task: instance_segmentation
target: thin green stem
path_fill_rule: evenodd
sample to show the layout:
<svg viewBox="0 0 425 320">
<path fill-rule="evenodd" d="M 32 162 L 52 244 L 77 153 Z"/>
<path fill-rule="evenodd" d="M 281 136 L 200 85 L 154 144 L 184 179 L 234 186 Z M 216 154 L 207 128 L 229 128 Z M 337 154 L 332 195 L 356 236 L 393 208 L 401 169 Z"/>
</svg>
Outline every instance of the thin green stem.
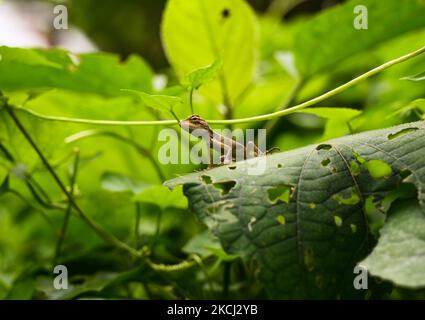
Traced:
<svg viewBox="0 0 425 320">
<path fill-rule="evenodd" d="M 63 183 L 52 167 L 47 159 L 41 151 L 14 112 L 13 107 L 6 103 L 3 103 L 8 113 L 28 142 L 37 154 L 56 183 L 61 190 L 67 198 L 69 202 L 74 208 L 77 212 L 82 220 L 88 224 L 104 241 L 118 248 L 127 252 L 132 256 L 138 258 L 141 256 L 139 252 L 125 243 L 121 241 L 112 235 L 104 229 L 96 222 L 89 217 L 84 212 L 75 201 L 72 195 L 68 191 Z"/>
<path fill-rule="evenodd" d="M 199 266 L 199 261 L 198 261 L 192 257 L 188 260 L 184 260 L 178 264 L 172 265 L 158 264 L 153 262 L 149 259 L 146 259 L 147 264 L 154 270 L 156 271 L 163 272 L 173 272 L 186 270 L 194 267 Z M 202 261 L 205 262 L 209 260 L 214 257 L 211 255 L 209 255 L 202 258 Z"/>
<path fill-rule="evenodd" d="M 213 124 L 234 123 L 232 124 L 243 123 L 261 121 L 281 117 L 286 115 L 291 114 L 300 110 L 306 108 L 323 101 L 340 93 L 357 84 L 362 81 L 383 71 L 395 65 L 403 62 L 419 55 L 425 52 L 425 45 L 424 47 L 395 59 L 387 62 L 361 75 L 342 85 L 319 96 L 303 103 L 294 106 L 287 109 L 282 110 L 267 114 L 252 117 L 228 120 L 208 120 L 209 124 Z"/>
<path fill-rule="evenodd" d="M 23 112 L 31 115 L 37 118 L 48 121 L 59 122 L 64 122 L 82 124 L 96 125 L 117 126 L 144 126 L 161 125 L 165 126 L 178 125 L 177 120 L 164 120 L 142 121 L 127 121 L 105 120 L 98 120 L 86 119 L 63 117 L 43 115 L 36 112 L 32 110 L 20 107 L 12 107 L 17 111 Z"/>
<path fill-rule="evenodd" d="M 251 117 L 235 119 L 224 119 L 206 120 L 210 124 L 236 124 L 263 121 L 281 117 L 295 112 L 321 102 L 342 92 L 364 80 L 369 78 L 393 66 L 415 57 L 425 52 L 425 46 L 417 50 L 387 62 L 361 75 L 348 82 L 313 99 L 286 109 L 267 114 Z M 15 109 L 32 115 L 38 118 L 49 121 L 65 122 L 85 124 L 98 125 L 125 126 L 147 126 L 158 125 L 167 126 L 179 124 L 174 120 L 140 121 L 123 121 L 101 120 L 96 120 L 72 118 L 63 117 L 49 116 L 39 114 L 34 111 L 27 109 L 14 107 Z"/>
<path fill-rule="evenodd" d="M 161 208 L 159 208 L 159 209 L 156 222 L 156 228 L 155 235 L 153 240 L 152 247 L 156 244 L 159 238 L 160 233 L 161 229 L 161 224 L 162 214 L 163 212 Z"/>
<path fill-rule="evenodd" d="M 52 201 L 42 199 L 42 198 L 34 187 L 30 182 L 31 181 L 26 181 L 26 185 L 28 189 L 34 198 L 36 202 L 40 204 L 43 207 L 47 209 L 54 209 L 63 210 L 66 208 L 56 203 L 50 202 Z"/>
<path fill-rule="evenodd" d="M 65 237 L 68 226 L 71 213 L 73 208 L 71 204 L 72 203 L 68 203 L 64 218 L 62 227 L 59 233 L 59 236 L 56 245 L 54 258 L 52 263 L 55 265 L 60 256 L 62 247 Z M 74 192 L 78 171 L 80 157 L 79 155 L 79 151 L 78 149 L 74 151 L 75 153 L 75 157 L 73 165 L 73 170 L 70 177 L 70 195 L 74 197 Z"/>
<path fill-rule="evenodd" d="M 279 111 L 284 110 L 293 103 L 296 98 L 296 97 L 302 88 L 305 82 L 305 81 L 301 80 L 297 80 L 297 81 L 289 93 L 281 107 L 277 110 L 275 111 Z M 267 124 L 266 125 L 266 129 L 268 133 L 270 133 L 274 131 L 278 125 L 279 121 L 279 118 L 275 118 L 270 120 L 269 120 Z"/>
<path fill-rule="evenodd" d="M 220 55 L 219 49 L 215 39 L 212 27 L 210 22 L 209 17 L 206 7 L 203 0 L 199 2 L 200 6 L 201 12 L 203 16 L 208 37 L 211 47 L 213 53 L 215 57 L 215 59 L 219 59 Z M 221 69 L 218 75 L 218 79 L 221 89 L 223 102 L 226 107 L 226 111 L 225 118 L 230 119 L 232 118 L 233 108 L 229 94 L 227 80 L 225 75 L 223 69 Z"/>
<path fill-rule="evenodd" d="M 52 203 L 52 202 L 48 194 L 47 193 L 35 179 L 34 177 L 29 177 L 27 181 L 33 185 L 35 189 L 37 189 L 44 198 L 45 202 L 48 203 Z"/>
<path fill-rule="evenodd" d="M 139 228 L 140 224 L 141 212 L 140 204 L 141 203 L 137 202 L 135 204 L 135 227 L 134 231 L 135 243 L 135 248 L 138 248 L 139 244 L 140 234 Z"/>
<path fill-rule="evenodd" d="M 189 102 L 191 113 L 192 114 L 194 114 L 193 101 L 194 88 L 192 87 L 191 87 L 189 95 Z"/>
<path fill-rule="evenodd" d="M 49 225 L 52 229 L 53 230 L 55 230 L 54 225 L 52 221 L 46 214 L 43 210 L 37 207 L 32 204 L 22 195 L 16 190 L 14 189 L 9 189 L 5 192 L 8 193 L 9 193 L 15 196 L 22 201 L 32 209 L 37 212 L 39 212 L 42 217 Z"/>
<path fill-rule="evenodd" d="M 305 1 L 307 0 L 304 0 L 274 0 L 269 6 L 267 9 L 266 14 L 270 16 L 275 18 L 280 19 L 283 17 L 290 11 L 295 7 Z"/>
</svg>

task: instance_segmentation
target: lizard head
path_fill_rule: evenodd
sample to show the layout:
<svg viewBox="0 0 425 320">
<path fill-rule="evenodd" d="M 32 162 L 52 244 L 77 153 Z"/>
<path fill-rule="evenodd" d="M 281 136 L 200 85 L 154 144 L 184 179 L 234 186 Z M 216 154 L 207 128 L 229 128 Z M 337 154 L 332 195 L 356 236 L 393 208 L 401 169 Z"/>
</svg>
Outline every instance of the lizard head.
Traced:
<svg viewBox="0 0 425 320">
<path fill-rule="evenodd" d="M 189 132 L 191 132 L 198 129 L 205 130 L 209 132 L 211 132 L 211 128 L 209 126 L 207 122 L 198 115 L 191 115 L 191 116 L 184 120 L 180 121 L 180 126 L 185 130 Z"/>
</svg>

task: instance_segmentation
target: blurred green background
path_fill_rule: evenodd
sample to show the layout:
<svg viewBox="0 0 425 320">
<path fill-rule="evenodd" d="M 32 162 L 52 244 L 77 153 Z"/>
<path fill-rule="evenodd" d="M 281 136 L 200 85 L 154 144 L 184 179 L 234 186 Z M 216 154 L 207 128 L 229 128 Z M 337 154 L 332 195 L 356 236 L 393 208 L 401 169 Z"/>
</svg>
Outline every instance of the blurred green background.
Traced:
<svg viewBox="0 0 425 320">
<path fill-rule="evenodd" d="M 76 215 L 71 215 L 60 257 L 54 262 L 66 264 L 72 272 L 72 290 L 63 293 L 51 288 L 51 267 L 67 201 L 4 110 L 0 111 L 0 298 L 16 299 L 77 298 L 265 298 L 267 294 L 239 258 L 226 254 L 218 243 L 187 209 L 187 202 L 180 189 L 172 194 L 160 185 L 166 180 L 201 168 L 190 165 L 162 165 L 155 159 L 161 145 L 157 138 L 159 127 L 107 127 L 41 121 L 20 113 L 23 122 L 69 188 L 74 172 L 75 147 L 79 149 L 79 168 L 74 190 L 76 199 L 90 216 L 118 238 L 138 248 L 148 247 L 156 264 L 177 264 L 195 254 L 201 258 L 192 267 L 171 272 L 140 263 L 106 244 Z M 202 58 L 203 42 L 184 37 L 174 39 L 174 22 L 179 22 L 179 14 L 174 14 L 165 33 L 170 38 L 161 37 L 161 24 L 166 0 L 79 1 L 3 1 L 0 6 L 0 46 L 20 47 L 65 48 L 74 52 L 96 52 L 91 54 L 69 55 L 61 51 L 10 51 L 2 47 L 3 63 L 0 67 L 0 88 L 12 103 L 48 115 L 114 120 L 156 120 L 170 117 L 146 109 L 138 100 L 118 90 L 124 88 L 187 97 L 187 93 L 178 85 L 183 73 L 213 62 L 209 54 Z M 315 97 L 383 63 L 423 46 L 425 37 L 424 5 L 420 0 L 396 1 L 367 0 L 363 1 L 300 0 L 247 0 L 253 10 L 242 11 L 239 27 L 231 29 L 237 41 L 246 45 L 242 50 L 230 40 L 222 49 L 227 51 L 235 63 L 225 64 L 230 86 L 234 88 L 231 106 L 222 107 L 225 103 L 213 83 L 195 94 L 196 112 L 208 119 L 249 117 L 275 111 Z M 336 137 L 421 119 L 425 110 L 423 82 L 399 80 L 425 71 L 425 58 L 421 56 L 384 72 L 318 105 L 322 107 L 351 108 L 359 111 L 349 114 L 296 114 L 274 121 L 241 125 L 236 127 L 268 127 L 267 146 L 288 150 Z M 55 30 L 52 26 L 52 5 L 66 4 L 69 14 L 70 30 Z M 364 2 L 370 7 L 369 30 L 353 29 L 353 6 Z M 385 282 L 386 288 L 371 296 L 400 298 L 421 295 L 392 287 Z M 182 119 L 190 114 L 186 103 L 176 111 Z M 196 34 L 195 19 L 188 31 Z M 248 32 L 238 34 L 246 25 Z"/>
</svg>

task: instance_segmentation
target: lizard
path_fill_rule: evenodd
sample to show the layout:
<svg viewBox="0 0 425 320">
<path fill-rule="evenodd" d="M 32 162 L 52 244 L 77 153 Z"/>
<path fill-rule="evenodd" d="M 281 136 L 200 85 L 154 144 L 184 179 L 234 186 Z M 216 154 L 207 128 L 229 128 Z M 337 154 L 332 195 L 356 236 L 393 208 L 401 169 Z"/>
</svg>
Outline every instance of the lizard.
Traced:
<svg viewBox="0 0 425 320">
<path fill-rule="evenodd" d="M 208 135 L 210 149 L 216 150 L 220 150 L 220 154 L 223 153 L 220 159 L 221 164 L 230 164 L 234 159 L 234 155 L 236 155 L 238 150 L 243 150 L 244 159 L 266 155 L 279 148 L 273 148 L 269 150 L 265 151 L 260 150 L 252 141 L 248 141 L 246 146 L 234 139 L 225 136 L 213 131 L 207 122 L 198 115 L 194 114 L 186 119 L 180 121 L 179 124 L 182 129 L 190 133 L 196 130 L 205 130 L 207 137 Z M 208 167 L 211 168 L 212 164 L 211 157 L 211 153 L 209 154 L 210 160 Z"/>
</svg>

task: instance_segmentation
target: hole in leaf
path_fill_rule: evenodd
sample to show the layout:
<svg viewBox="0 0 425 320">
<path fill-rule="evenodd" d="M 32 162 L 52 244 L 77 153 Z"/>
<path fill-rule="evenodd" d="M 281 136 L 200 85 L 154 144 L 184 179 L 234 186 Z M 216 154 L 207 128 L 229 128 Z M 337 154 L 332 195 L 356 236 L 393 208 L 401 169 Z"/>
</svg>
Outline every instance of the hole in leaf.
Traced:
<svg viewBox="0 0 425 320">
<path fill-rule="evenodd" d="M 229 166 L 228 169 L 230 170 L 234 170 L 238 167 L 236 166 Z"/>
<path fill-rule="evenodd" d="M 276 167 L 279 169 L 283 167 L 283 164 L 279 163 L 278 163 Z"/>
<path fill-rule="evenodd" d="M 292 186 L 282 185 L 284 186 L 273 187 L 267 190 L 268 194 L 268 197 L 271 203 L 275 203 L 279 201 L 279 200 L 285 203 L 289 203 L 289 201 L 293 191 L 293 187 Z"/>
<path fill-rule="evenodd" d="M 350 224 L 350 226 L 352 233 L 356 233 L 357 231 L 357 226 L 354 224 Z"/>
<path fill-rule="evenodd" d="M 402 136 L 413 132 L 419 129 L 415 127 L 411 127 L 413 128 L 405 128 L 395 133 L 389 134 L 388 137 L 389 140 L 393 140 Z"/>
<path fill-rule="evenodd" d="M 231 14 L 229 9 L 226 8 L 222 10 L 221 14 L 223 18 L 229 18 Z"/>
<path fill-rule="evenodd" d="M 366 199 L 364 209 L 365 209 L 366 217 L 368 222 L 368 226 L 371 233 L 377 238 L 379 237 L 379 231 L 384 224 L 386 219 L 386 215 L 380 207 L 380 199 L 375 199 L 375 196 L 370 196 Z"/>
<path fill-rule="evenodd" d="M 387 177 L 391 175 L 392 173 L 392 169 L 390 165 L 385 162 L 381 160 L 370 160 L 365 163 L 364 164 L 365 169 L 367 169 L 372 178 L 377 179 Z"/>
<path fill-rule="evenodd" d="M 400 174 L 399 174 L 402 180 L 406 179 L 406 178 L 412 174 L 412 173 L 409 169 L 405 169 L 401 171 Z"/>
<path fill-rule="evenodd" d="M 257 220 L 256 217 L 251 217 L 251 218 L 247 226 L 250 233 L 251 231 L 252 233 L 253 224 L 255 224 Z"/>
<path fill-rule="evenodd" d="M 334 195 L 334 199 L 340 204 L 347 205 L 353 205 L 357 204 L 360 200 L 360 197 L 355 188 L 353 187 L 351 190 L 351 195 L 348 197 L 344 197 L 338 194 Z"/>
<path fill-rule="evenodd" d="M 214 187 L 221 190 L 221 194 L 223 195 L 227 195 L 235 186 L 236 185 L 236 181 L 224 181 L 226 182 L 222 182 L 214 183 L 213 185 Z"/>
<path fill-rule="evenodd" d="M 308 271 L 313 271 L 314 269 L 314 253 L 312 249 L 312 248 L 307 247 L 304 251 L 304 263 Z"/>
<path fill-rule="evenodd" d="M 358 153 L 353 150 L 352 151 L 353 155 L 358 162 L 360 163 L 364 163 L 366 160 L 359 155 Z"/>
<path fill-rule="evenodd" d="M 332 173 L 334 174 L 337 173 L 337 170 L 334 166 L 332 169 Z"/>
<path fill-rule="evenodd" d="M 336 215 L 335 214 L 334 219 L 335 224 L 337 227 L 341 227 L 343 222 L 342 218 L 340 216 Z"/>
<path fill-rule="evenodd" d="M 332 161 L 328 158 L 329 159 L 322 160 L 321 163 L 322 166 L 325 167 Z"/>
<path fill-rule="evenodd" d="M 350 166 L 350 170 L 353 175 L 357 175 L 360 174 L 361 170 L 361 167 L 357 161 L 351 161 Z"/>
<path fill-rule="evenodd" d="M 278 215 L 276 219 L 278 223 L 282 225 L 286 224 L 286 220 L 284 216 L 282 215 Z"/>
<path fill-rule="evenodd" d="M 320 151 L 318 150 L 329 150 L 333 147 L 331 145 L 327 144 L 321 144 L 317 146 L 316 149 L 316 150 Z"/>
<path fill-rule="evenodd" d="M 381 200 L 379 205 L 376 207 L 383 213 L 384 213 L 388 212 L 393 202 L 397 200 L 398 199 L 409 199 L 415 198 L 417 194 L 417 191 L 416 186 L 410 183 L 400 183 L 396 189 L 390 192 Z"/>
<path fill-rule="evenodd" d="M 202 181 L 206 184 L 211 184 L 212 182 L 212 181 L 211 177 L 206 175 L 202 175 L 201 177 Z"/>
</svg>

